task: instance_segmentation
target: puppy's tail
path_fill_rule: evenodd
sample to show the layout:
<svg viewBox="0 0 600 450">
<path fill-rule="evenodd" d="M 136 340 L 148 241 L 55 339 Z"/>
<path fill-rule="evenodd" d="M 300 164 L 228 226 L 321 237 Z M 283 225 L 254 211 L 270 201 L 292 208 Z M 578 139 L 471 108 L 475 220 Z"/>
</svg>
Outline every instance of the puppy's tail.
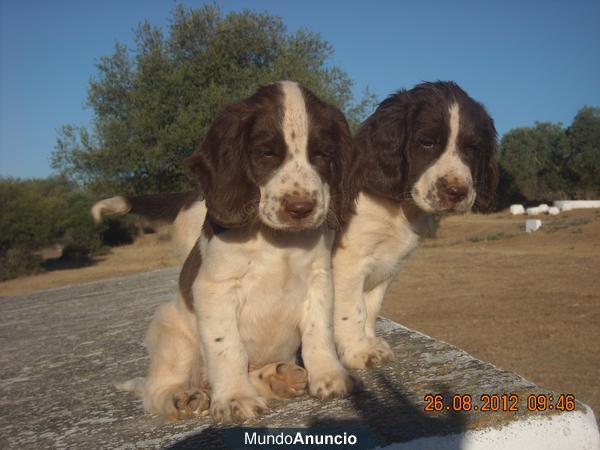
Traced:
<svg viewBox="0 0 600 450">
<path fill-rule="evenodd" d="M 131 209 L 131 205 L 125 197 L 120 196 L 116 196 L 106 199 L 102 200 L 94 204 L 91 209 L 91 213 L 93 218 L 96 223 L 100 223 L 102 220 L 102 214 L 111 215 L 115 214 L 122 215 L 128 213 Z"/>
<path fill-rule="evenodd" d="M 115 387 L 119 390 L 132 393 L 138 397 L 143 398 L 143 396 L 145 385 L 145 380 L 142 376 L 137 378 L 131 379 L 121 383 L 116 383 Z"/>
<path fill-rule="evenodd" d="M 197 201 L 202 201 L 204 198 L 201 192 L 197 191 L 181 192 L 135 196 L 117 196 L 105 199 L 95 203 L 91 209 L 91 213 L 96 223 L 101 223 L 103 215 L 123 215 L 128 213 L 132 213 L 140 215 L 148 219 L 168 223 L 172 223 L 182 209 L 188 208 Z"/>
</svg>

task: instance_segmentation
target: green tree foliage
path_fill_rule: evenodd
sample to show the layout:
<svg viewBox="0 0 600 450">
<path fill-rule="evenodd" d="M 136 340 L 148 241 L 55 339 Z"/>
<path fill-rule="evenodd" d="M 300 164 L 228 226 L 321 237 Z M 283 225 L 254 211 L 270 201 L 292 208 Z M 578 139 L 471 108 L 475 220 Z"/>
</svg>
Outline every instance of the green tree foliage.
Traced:
<svg viewBox="0 0 600 450">
<path fill-rule="evenodd" d="M 34 250 L 52 242 L 54 237 L 60 234 L 58 227 L 59 219 L 65 203 L 64 198 L 72 189 L 72 185 L 63 177 L 22 181 L 21 180 L 8 178 L 0 180 L 0 228 L 2 232 L 0 236 L 0 252 L 5 252 L 11 247 L 18 247 L 30 250 Z"/>
<path fill-rule="evenodd" d="M 572 181 L 575 186 L 582 197 L 590 197 L 600 194 L 600 108 L 596 107 L 583 107 L 577 114 L 567 132 L 569 138 L 571 151 L 569 164 L 572 172 Z"/>
<path fill-rule="evenodd" d="M 173 10 L 170 26 L 166 32 L 145 21 L 135 30 L 135 48 L 131 50 L 117 42 L 114 54 L 100 58 L 97 67 L 98 73 L 89 84 L 88 103 L 95 113 L 91 129 L 66 125 L 61 128 L 52 160 L 52 167 L 98 194 L 161 192 L 187 188 L 189 184 L 182 163 L 183 158 L 193 152 L 210 125 L 216 112 L 226 103 L 248 96 L 260 85 L 283 79 L 299 81 L 345 111 L 351 123 L 356 125 L 374 104 L 374 97 L 366 91 L 363 101 L 354 104 L 351 89 L 352 83 L 344 71 L 329 62 L 333 53 L 332 47 L 317 35 L 305 30 L 289 33 L 280 18 L 250 11 L 224 15 L 214 4 L 191 10 L 178 4 Z"/>
<path fill-rule="evenodd" d="M 501 180 L 499 189 L 500 205 L 505 206 L 509 201 L 579 198 L 591 198 L 600 195 L 600 108 L 584 107 L 579 111 L 568 129 L 564 129 L 561 124 L 537 123 L 532 127 L 516 128 L 503 135 L 499 150 L 499 161 L 501 168 Z"/>
<path fill-rule="evenodd" d="M 514 181 L 526 198 L 537 199 L 555 195 L 563 196 L 568 189 L 566 181 L 562 176 L 564 168 L 565 158 L 568 154 L 568 140 L 561 126 L 557 124 L 545 123 L 536 123 L 534 127 L 528 128 L 517 128 L 510 131 L 503 136 L 500 148 L 499 157 L 501 165 L 514 176 Z"/>
</svg>

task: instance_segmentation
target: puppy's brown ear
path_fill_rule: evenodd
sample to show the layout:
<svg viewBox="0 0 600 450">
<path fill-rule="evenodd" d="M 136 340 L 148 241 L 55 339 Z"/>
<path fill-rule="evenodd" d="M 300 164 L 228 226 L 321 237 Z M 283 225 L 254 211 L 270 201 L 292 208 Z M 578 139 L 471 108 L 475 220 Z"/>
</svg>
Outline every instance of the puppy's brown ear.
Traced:
<svg viewBox="0 0 600 450">
<path fill-rule="evenodd" d="M 211 219 L 219 225 L 225 228 L 238 228 L 247 226 L 256 220 L 260 194 L 258 188 L 249 175 L 249 169 L 246 132 L 249 113 L 247 105 L 241 102 L 226 106 L 217 116 L 200 147 L 184 161 L 199 178 L 202 189 L 205 195 L 208 214 Z"/>
<path fill-rule="evenodd" d="M 486 140 L 484 144 L 483 153 L 477 168 L 477 173 L 475 179 L 476 199 L 473 210 L 481 212 L 487 212 L 491 210 L 495 203 L 497 189 L 499 181 L 499 172 L 497 160 L 497 133 L 492 119 L 485 112 L 487 125 L 485 130 Z"/>
<path fill-rule="evenodd" d="M 409 135 L 412 105 L 409 94 L 405 91 L 400 91 L 382 102 L 371 116 L 362 124 L 355 137 L 354 141 L 362 167 L 360 186 L 362 190 L 396 201 L 404 199 L 408 183 L 409 165 L 410 164 L 408 146 L 410 139 Z"/>
<path fill-rule="evenodd" d="M 306 88 L 301 88 L 303 93 L 308 113 L 311 118 L 308 143 L 309 155 L 316 149 L 320 149 L 327 157 L 313 160 L 313 156 L 308 156 L 312 163 L 316 165 L 324 180 L 328 181 L 330 196 L 326 219 L 327 225 L 333 229 L 340 229 L 347 223 L 354 212 L 356 199 L 359 191 L 359 185 L 358 181 L 360 165 L 357 159 L 350 128 L 343 113 L 336 107 L 319 99 L 316 95 Z"/>
<path fill-rule="evenodd" d="M 330 206 L 327 218 L 327 223 L 330 228 L 335 229 L 341 229 L 350 219 L 355 210 L 355 204 L 359 191 L 359 182 L 361 166 L 356 153 L 356 149 L 353 144 L 352 134 L 348 124 L 343 114 L 337 108 L 332 107 L 329 116 L 333 121 L 332 125 L 337 131 L 338 152 L 332 161 L 332 183 L 330 187 Z"/>
</svg>

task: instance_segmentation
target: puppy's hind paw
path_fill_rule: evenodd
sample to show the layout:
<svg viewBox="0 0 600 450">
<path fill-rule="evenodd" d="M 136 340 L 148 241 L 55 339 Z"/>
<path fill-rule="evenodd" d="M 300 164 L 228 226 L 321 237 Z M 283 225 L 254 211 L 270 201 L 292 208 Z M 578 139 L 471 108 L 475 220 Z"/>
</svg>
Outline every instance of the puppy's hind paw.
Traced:
<svg viewBox="0 0 600 450">
<path fill-rule="evenodd" d="M 260 394 L 268 398 L 283 399 L 291 398 L 303 395 L 306 390 L 308 382 L 308 374 L 305 369 L 295 364 L 289 363 L 273 363 L 265 366 L 250 374 L 255 386 Z"/>
<path fill-rule="evenodd" d="M 171 414 L 171 418 L 176 419 L 188 419 L 195 416 L 201 415 L 203 412 L 208 410 L 210 403 L 210 397 L 207 391 L 199 389 L 191 389 L 186 391 L 182 391 L 175 394 L 172 399 L 173 413 Z"/>
</svg>

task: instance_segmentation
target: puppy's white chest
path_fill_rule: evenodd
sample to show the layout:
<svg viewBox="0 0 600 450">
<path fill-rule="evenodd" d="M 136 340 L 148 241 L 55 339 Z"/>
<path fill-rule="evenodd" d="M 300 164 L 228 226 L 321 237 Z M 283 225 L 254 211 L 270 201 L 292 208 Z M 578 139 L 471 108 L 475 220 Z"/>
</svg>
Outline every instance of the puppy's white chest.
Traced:
<svg viewBox="0 0 600 450">
<path fill-rule="evenodd" d="M 287 361 L 293 359 L 301 340 L 299 325 L 305 300 L 309 289 L 309 281 L 315 257 L 320 253 L 316 251 L 308 251 L 304 248 L 293 244 L 289 246 L 263 245 L 259 241 L 258 251 L 249 253 L 247 261 L 247 272 L 241 281 L 239 290 L 238 321 L 240 333 L 251 363 L 257 365 L 280 361 Z M 311 244 L 309 238 L 305 244 Z"/>
<path fill-rule="evenodd" d="M 381 236 L 387 236 L 379 242 L 373 252 L 373 260 L 371 266 L 371 272 L 367 277 L 365 281 L 365 290 L 370 290 L 382 281 L 395 276 L 400 270 L 403 264 L 407 261 L 411 254 L 418 246 L 421 238 L 405 224 L 386 223 L 384 221 L 382 224 Z"/>
<path fill-rule="evenodd" d="M 308 288 L 308 278 L 310 273 L 312 260 L 305 254 L 293 250 L 283 251 L 274 249 L 255 259 L 248 260 L 248 272 L 244 278 L 241 289 L 243 308 L 272 310 L 291 306 L 302 301 Z"/>
<path fill-rule="evenodd" d="M 397 204 L 380 200 L 361 194 L 358 203 L 358 214 L 351 224 L 347 237 L 347 245 L 353 245 L 360 246 L 361 261 L 365 261 L 364 273 L 365 277 L 365 290 L 370 290 L 383 281 L 395 276 L 414 249 L 418 248 L 420 237 Z"/>
</svg>

